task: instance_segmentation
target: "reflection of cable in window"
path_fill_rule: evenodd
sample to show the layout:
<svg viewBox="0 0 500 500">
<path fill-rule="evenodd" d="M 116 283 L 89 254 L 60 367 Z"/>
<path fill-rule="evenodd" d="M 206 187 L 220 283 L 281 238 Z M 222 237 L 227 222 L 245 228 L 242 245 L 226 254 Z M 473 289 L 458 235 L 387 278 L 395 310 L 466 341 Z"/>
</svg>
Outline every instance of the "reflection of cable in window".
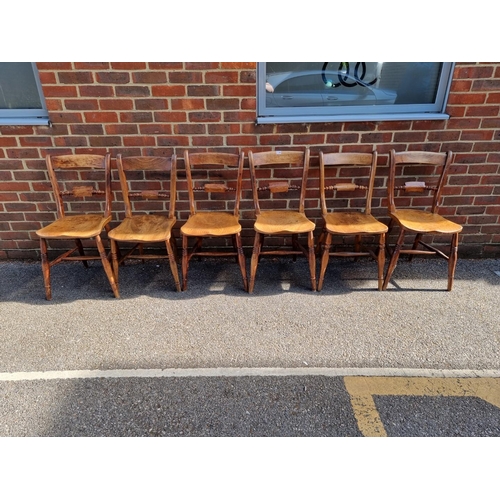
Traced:
<svg viewBox="0 0 500 500">
<path fill-rule="evenodd" d="M 358 85 L 365 87 L 371 86 L 377 81 L 377 77 L 370 82 L 365 82 L 364 80 L 366 73 L 366 62 L 356 62 L 353 76 L 350 75 L 350 67 L 348 62 L 340 62 L 338 67 L 337 76 L 339 83 L 335 83 L 326 77 L 326 69 L 329 62 L 324 62 L 322 69 L 322 80 L 326 86 L 336 88 L 340 86 L 351 87 Z M 361 67 L 361 74 L 359 74 L 359 70 Z M 353 82 L 348 82 L 349 79 Z"/>
</svg>

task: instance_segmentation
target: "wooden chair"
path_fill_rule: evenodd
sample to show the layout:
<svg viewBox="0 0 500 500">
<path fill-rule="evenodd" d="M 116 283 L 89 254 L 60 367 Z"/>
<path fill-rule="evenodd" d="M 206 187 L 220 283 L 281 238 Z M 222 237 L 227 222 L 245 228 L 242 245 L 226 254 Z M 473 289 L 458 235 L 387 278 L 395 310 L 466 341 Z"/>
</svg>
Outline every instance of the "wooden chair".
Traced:
<svg viewBox="0 0 500 500">
<path fill-rule="evenodd" d="M 320 193 L 323 227 L 317 246 L 318 254 L 322 249 L 322 255 L 318 291 L 322 289 L 326 270 L 330 256 L 339 257 L 353 257 L 357 258 L 363 256 L 371 257 L 378 262 L 378 290 L 382 290 L 385 260 L 385 237 L 388 227 L 374 218 L 371 214 L 371 206 L 377 162 L 377 151 L 365 154 L 351 153 L 332 153 L 324 154 L 320 151 L 319 155 L 320 165 Z M 341 238 L 341 246 L 345 246 L 345 240 L 353 240 L 348 244 L 355 247 L 349 251 L 330 251 L 335 237 L 337 248 Z M 362 244 L 366 237 L 376 238 L 378 245 L 378 252 Z M 368 177 L 367 185 L 357 183 L 357 178 Z M 328 212 L 328 205 L 337 204 L 333 211 Z M 329 193 L 334 194 L 330 199 Z M 340 207 L 347 206 L 347 210 Z"/>
<path fill-rule="evenodd" d="M 50 271 L 53 266 L 63 261 L 70 261 L 81 260 L 87 268 L 87 260 L 101 260 L 103 266 L 115 297 L 120 297 L 110 263 L 102 242 L 101 234 L 105 229 L 109 231 L 109 223 L 111 219 L 111 188 L 110 155 L 92 155 L 80 154 L 72 155 L 46 156 L 46 163 L 55 199 L 57 211 L 56 221 L 37 231 L 40 241 L 42 267 L 45 287 L 46 299 L 51 300 L 52 296 Z M 49 261 L 47 241 L 51 240 L 75 240 L 76 246 L 66 251 L 53 260 Z M 98 251 L 98 256 L 86 255 L 83 248 L 82 240 L 94 240 Z M 98 212 L 92 202 L 88 202 L 87 198 L 96 195 L 105 196 L 105 208 L 103 212 Z M 73 212 L 78 211 L 83 212 L 87 205 L 89 212 L 72 215 L 66 215 L 64 197 L 72 197 L 68 208 Z M 84 198 L 83 202 L 77 203 L 75 198 Z M 77 250 L 80 255 L 73 255 Z"/>
<path fill-rule="evenodd" d="M 390 153 L 390 167 L 388 183 L 388 207 L 391 220 L 389 226 L 389 232 L 395 223 L 400 226 L 399 236 L 393 250 L 389 249 L 391 256 L 382 289 L 386 289 L 399 259 L 400 254 L 410 254 L 410 259 L 415 255 L 437 255 L 448 260 L 448 292 L 452 289 L 457 259 L 458 236 L 463 227 L 437 214 L 439 207 L 449 168 L 452 161 L 452 153 L 406 152 L 396 153 L 393 149 Z M 422 241 L 422 236 L 427 234 L 451 235 L 451 244 L 448 254 Z M 411 249 L 403 249 L 406 232 L 415 235 Z M 430 211 L 420 208 L 397 208 L 396 201 L 414 207 L 430 207 Z M 433 177 L 438 178 L 437 183 L 432 183 Z M 419 245 L 423 246 L 426 250 L 418 249 Z M 395 196 L 402 191 L 403 196 Z M 419 199 L 411 199 L 417 195 Z"/>
<path fill-rule="evenodd" d="M 249 162 L 256 219 L 254 224 L 255 236 L 251 264 L 251 270 L 249 286 L 249 293 L 253 292 L 257 268 L 261 255 L 293 255 L 295 260 L 297 254 L 303 254 L 308 258 L 312 291 L 316 290 L 314 235 L 315 223 L 306 217 L 304 208 L 309 166 L 309 149 L 304 152 L 298 151 L 276 151 L 255 153 L 249 152 Z M 267 250 L 262 251 L 264 236 L 292 236 L 292 249 Z M 282 168 L 284 172 L 283 177 L 289 179 L 295 175 L 301 178 L 301 186 L 291 184 L 289 180 L 264 181 L 259 179 L 257 170 L 260 166 L 269 170 L 263 177 L 268 179 L 279 176 L 272 172 L 275 167 Z M 300 196 L 297 210 L 288 208 L 277 210 L 269 209 L 280 204 L 285 207 L 290 205 L 286 198 L 288 190 L 299 190 Z M 306 235 L 308 240 L 307 249 L 298 240 L 298 235 Z M 293 173 L 292 167 L 287 169 L 284 165 L 299 166 L 299 172 Z M 258 197 L 265 194 L 267 200 L 260 201 Z M 261 209 L 264 202 L 267 209 Z"/>
<path fill-rule="evenodd" d="M 123 157 L 119 154 L 116 159 L 125 209 L 125 218 L 120 224 L 109 232 L 113 268 L 116 280 L 118 283 L 119 267 L 126 259 L 163 259 L 168 258 L 177 291 L 181 290 L 177 267 L 175 239 L 172 234 L 172 229 L 176 221 L 175 213 L 176 191 L 176 155 L 170 158 L 162 157 L 143 156 Z M 155 252 L 144 253 L 144 245 L 153 245 L 162 242 L 166 248 L 166 254 Z M 134 244 L 122 257 L 117 242 Z M 151 184 L 157 189 L 139 190 L 133 190 L 135 182 L 138 188 L 142 184 Z M 155 212 L 161 211 L 165 213 L 150 213 L 154 203 Z M 133 207 L 137 209 L 140 203 L 140 214 L 138 210 L 134 213 Z"/>
<path fill-rule="evenodd" d="M 190 153 L 186 151 L 184 157 L 190 207 L 190 215 L 185 224 L 181 226 L 182 242 L 182 266 L 183 290 L 187 289 L 188 266 L 191 259 L 194 255 L 198 257 L 236 257 L 239 265 L 245 292 L 248 288 L 246 266 L 246 262 L 242 246 L 241 233 L 242 228 L 239 221 L 239 210 L 241 195 L 244 159 L 244 154 L 216 153 Z M 202 251 L 203 240 L 207 238 L 223 238 L 231 236 L 234 252 L 214 249 Z M 196 242 L 190 252 L 188 248 L 189 238 L 196 238 Z"/>
</svg>

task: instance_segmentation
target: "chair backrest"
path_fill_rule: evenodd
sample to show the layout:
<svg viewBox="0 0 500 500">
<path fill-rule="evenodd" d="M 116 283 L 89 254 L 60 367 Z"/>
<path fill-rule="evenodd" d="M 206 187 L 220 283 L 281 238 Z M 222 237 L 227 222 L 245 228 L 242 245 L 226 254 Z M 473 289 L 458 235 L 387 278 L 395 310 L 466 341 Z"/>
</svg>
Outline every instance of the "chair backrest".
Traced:
<svg viewBox="0 0 500 500">
<path fill-rule="evenodd" d="M 80 154 L 70 155 L 47 155 L 45 159 L 56 203 L 58 219 L 65 216 L 64 197 L 79 198 L 87 198 L 96 195 L 105 197 L 104 217 L 108 217 L 111 213 L 111 180 L 110 153 L 103 155 Z M 83 212 L 86 206 L 91 213 L 96 211 L 94 204 L 81 204 L 71 203 L 71 208 Z"/>
<path fill-rule="evenodd" d="M 170 219 L 175 218 L 176 191 L 177 176 L 176 155 L 171 157 L 137 156 L 124 157 L 118 153 L 116 160 L 125 209 L 125 217 L 132 217 L 134 212 L 151 210 L 153 202 L 149 200 L 158 200 L 156 211 L 166 211 Z"/>
<path fill-rule="evenodd" d="M 390 165 L 388 183 L 388 207 L 390 212 L 397 210 L 396 201 L 399 205 L 419 209 L 430 207 L 432 213 L 437 213 L 453 156 L 451 151 L 441 153 L 427 152 L 397 152 L 391 149 L 390 156 Z"/>
<path fill-rule="evenodd" d="M 370 216 L 377 162 L 377 154 L 375 150 L 371 153 L 324 153 L 320 151 L 319 155 L 320 167 L 320 193 L 322 214 L 327 215 L 328 207 L 337 209 L 344 208 L 363 210 L 365 214 Z"/>
<path fill-rule="evenodd" d="M 294 190 L 300 190 L 298 211 L 304 214 L 305 197 L 306 193 L 310 154 L 308 147 L 305 151 L 289 151 L 249 152 L 249 163 L 255 212 L 257 216 L 261 212 L 260 201 L 263 197 L 286 199 L 288 192 Z M 263 172 L 259 175 L 256 170 L 260 167 L 266 167 L 269 171 Z M 275 166 L 282 167 L 282 165 L 296 166 L 301 168 L 274 168 Z M 299 179 L 300 185 L 296 185 L 294 179 Z"/>
<path fill-rule="evenodd" d="M 197 211 L 229 211 L 238 217 L 240 204 L 243 174 L 244 154 L 208 152 L 204 153 L 191 153 L 185 151 L 184 158 L 190 206 L 190 214 L 194 215 Z"/>
</svg>

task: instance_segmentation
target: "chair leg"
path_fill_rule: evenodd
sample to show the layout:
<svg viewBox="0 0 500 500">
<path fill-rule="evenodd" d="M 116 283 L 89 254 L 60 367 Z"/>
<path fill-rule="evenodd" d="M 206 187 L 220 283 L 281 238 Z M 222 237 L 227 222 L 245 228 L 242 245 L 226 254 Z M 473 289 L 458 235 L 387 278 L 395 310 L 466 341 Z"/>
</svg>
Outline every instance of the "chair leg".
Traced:
<svg viewBox="0 0 500 500">
<path fill-rule="evenodd" d="M 257 232 L 255 234 L 253 250 L 251 259 L 250 274 L 250 279 L 248 287 L 248 293 L 252 293 L 254 288 L 256 273 L 259 260 L 263 236 Z"/>
<path fill-rule="evenodd" d="M 174 280 L 177 292 L 181 291 L 181 287 L 179 279 L 177 264 L 173 247 L 171 241 L 172 237 L 170 239 L 165 241 L 168 257 L 169 262 L 171 270 Z"/>
<path fill-rule="evenodd" d="M 387 255 L 391 256 L 392 254 L 392 250 L 389 246 L 389 236 L 391 232 L 394 225 L 394 219 L 391 218 L 388 225 L 388 230 L 386 234 L 386 239 L 385 237 L 386 243 L 385 243 Z"/>
<path fill-rule="evenodd" d="M 326 240 L 324 243 L 322 256 L 321 261 L 320 273 L 319 280 L 317 288 L 317 292 L 322 290 L 325 274 L 329 260 L 329 257 L 331 246 L 332 237 L 331 233 L 326 233 Z"/>
<path fill-rule="evenodd" d="M 448 264 L 448 282 L 447 291 L 451 291 L 452 289 L 455 271 L 457 262 L 458 254 L 458 240 L 459 234 L 455 233 L 452 237 L 452 241 L 450 247 L 450 252 Z"/>
<path fill-rule="evenodd" d="M 50 263 L 48 258 L 47 243 L 45 239 L 41 238 L 40 240 L 41 256 L 41 261 L 45 290 L 46 300 L 52 300 L 51 286 L 50 267 Z"/>
<path fill-rule="evenodd" d="M 237 257 L 242 277 L 245 291 L 249 292 L 248 291 L 248 282 L 246 268 L 246 263 L 245 256 L 243 250 L 241 237 L 241 233 L 235 234 L 235 244 L 237 253 Z"/>
<path fill-rule="evenodd" d="M 111 254 L 112 266 L 116 283 L 118 286 L 119 280 L 119 267 L 117 251 L 117 244 L 115 240 L 111 239 L 110 238 Z"/>
<path fill-rule="evenodd" d="M 292 237 L 292 249 L 296 251 L 300 250 L 299 249 L 298 240 L 298 234 L 293 234 Z M 293 262 L 296 262 L 296 254 L 293 254 Z"/>
<path fill-rule="evenodd" d="M 318 238 L 316 245 L 315 253 L 319 256 L 321 253 L 321 247 L 325 239 L 325 237 L 327 233 L 325 229 L 323 228 Z"/>
<path fill-rule="evenodd" d="M 120 296 L 117 284 L 115 280 L 113 271 L 109 261 L 100 236 L 98 234 L 95 238 L 97 246 L 104 270 L 108 278 L 111 287 L 116 298 L 120 298 Z"/>
<path fill-rule="evenodd" d="M 378 289 L 379 291 L 383 290 L 384 273 L 385 259 L 385 243 L 386 235 L 387 234 L 383 233 L 379 235 L 379 246 L 377 259 L 378 261 Z"/>
<path fill-rule="evenodd" d="M 398 238 L 397 242 L 393 251 L 382 287 L 382 290 L 386 290 L 389 282 L 391 278 L 399 257 L 403 243 L 405 234 L 405 229 L 401 228 Z"/>
<path fill-rule="evenodd" d="M 188 261 L 188 238 L 187 236 L 183 234 L 182 237 L 182 291 L 186 291 L 187 287 Z"/>
<path fill-rule="evenodd" d="M 310 270 L 311 282 L 312 291 L 316 291 L 317 287 L 316 280 L 316 264 L 315 253 L 314 236 L 313 231 L 308 233 L 308 257 Z"/>
<path fill-rule="evenodd" d="M 80 256 L 84 256 L 85 255 L 84 250 L 82 243 L 80 239 L 75 239 L 76 244 L 79 252 Z M 88 263 L 86 260 L 82 260 L 84 267 L 89 268 Z"/>
<path fill-rule="evenodd" d="M 412 250 L 416 250 L 419 244 L 422 237 L 422 233 L 417 233 L 414 240 L 412 247 Z M 414 255 L 415 254 L 409 254 L 409 262 L 412 262 Z"/>
</svg>

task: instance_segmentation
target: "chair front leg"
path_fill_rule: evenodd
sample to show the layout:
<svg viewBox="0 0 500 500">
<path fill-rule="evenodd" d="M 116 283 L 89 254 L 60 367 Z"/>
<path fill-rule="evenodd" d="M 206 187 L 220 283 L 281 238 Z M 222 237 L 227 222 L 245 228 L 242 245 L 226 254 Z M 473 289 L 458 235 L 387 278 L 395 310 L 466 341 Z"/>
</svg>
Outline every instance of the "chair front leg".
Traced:
<svg viewBox="0 0 500 500">
<path fill-rule="evenodd" d="M 386 234 L 382 232 L 379 236 L 379 246 L 377 259 L 378 261 L 378 289 L 379 291 L 383 290 L 384 273 L 385 259 L 385 244 Z"/>
<path fill-rule="evenodd" d="M 321 291 L 323 286 L 324 279 L 327 267 L 329 260 L 330 248 L 331 250 L 332 234 L 327 232 L 326 239 L 323 246 L 323 251 L 321 260 L 320 275 L 318 284 L 317 291 Z"/>
<path fill-rule="evenodd" d="M 188 263 L 189 259 L 188 241 L 188 237 L 183 234 L 182 237 L 182 291 L 186 291 L 187 287 Z"/>
<path fill-rule="evenodd" d="M 311 279 L 311 283 L 312 291 L 316 291 L 317 287 L 316 280 L 316 264 L 315 255 L 314 236 L 313 231 L 308 233 L 308 256 L 310 272 Z"/>
<path fill-rule="evenodd" d="M 111 252 L 111 256 L 112 266 L 116 283 L 118 284 L 119 280 L 119 264 L 117 252 L 117 244 L 115 240 L 114 239 L 110 239 Z"/>
<path fill-rule="evenodd" d="M 106 274 L 111 287 L 116 298 L 120 298 L 120 296 L 118 288 L 111 265 L 109 261 L 105 250 L 100 236 L 98 234 L 95 238 L 96 243 L 99 253 L 104 270 Z"/>
<path fill-rule="evenodd" d="M 255 234 L 254 243 L 251 261 L 250 272 L 250 279 L 248 287 L 248 293 L 252 293 L 254 288 L 256 274 L 258 263 L 259 263 L 260 253 L 262 243 L 263 235 L 257 232 Z"/>
<path fill-rule="evenodd" d="M 181 291 L 181 285 L 179 279 L 177 264 L 174 249 L 170 239 L 165 241 L 170 267 L 174 280 L 177 292 Z"/>
<path fill-rule="evenodd" d="M 243 281 L 245 291 L 249 292 L 248 291 L 248 282 L 246 268 L 246 261 L 242 245 L 241 234 L 239 233 L 235 235 L 235 241 L 238 261 Z"/>
<path fill-rule="evenodd" d="M 454 277 L 458 256 L 458 242 L 459 234 L 455 233 L 452 237 L 452 241 L 450 247 L 450 252 L 448 264 L 448 282 L 447 291 L 451 291 L 453 285 Z"/>
<path fill-rule="evenodd" d="M 41 261 L 44 283 L 45 290 L 46 300 L 52 300 L 51 286 L 50 263 L 48 257 L 47 243 L 45 239 L 40 238 Z"/>
<path fill-rule="evenodd" d="M 389 282 L 392 276 L 394 270 L 397 264 L 398 259 L 401 251 L 404 239 L 405 233 L 405 229 L 401 228 L 398 238 L 397 242 L 393 251 L 386 274 L 382 288 L 382 290 L 386 290 Z"/>
</svg>

